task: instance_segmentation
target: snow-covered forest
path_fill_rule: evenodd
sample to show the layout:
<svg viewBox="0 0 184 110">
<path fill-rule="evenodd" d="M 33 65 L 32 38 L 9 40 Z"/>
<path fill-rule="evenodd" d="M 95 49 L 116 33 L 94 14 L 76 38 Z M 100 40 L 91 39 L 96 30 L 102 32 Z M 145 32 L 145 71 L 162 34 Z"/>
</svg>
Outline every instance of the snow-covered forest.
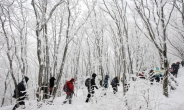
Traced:
<svg viewBox="0 0 184 110">
<path fill-rule="evenodd" d="M 61 109 L 62 106 L 67 110 L 94 110 L 98 109 L 103 110 L 178 110 L 184 110 L 184 100 L 181 95 L 184 82 L 182 82 L 184 68 L 180 65 L 178 72 L 178 76 L 174 77 L 170 72 L 171 64 L 184 60 L 184 0 L 0 0 L 0 83 L 1 88 L 0 95 L 0 105 L 2 110 L 7 110 L 12 109 L 17 102 L 15 98 L 13 98 L 14 90 L 18 91 L 17 85 L 26 75 L 29 79 L 26 89 L 30 101 L 26 101 L 26 110 L 33 110 L 37 109 L 44 110 Z M 96 85 L 100 88 L 96 92 L 95 99 L 89 103 L 84 103 L 87 96 L 87 89 L 84 84 L 86 79 L 90 77 L 93 73 L 97 73 L 96 80 Z M 68 105 L 61 105 L 67 95 L 63 90 L 64 83 L 72 78 L 75 79 L 74 87 L 75 95 L 72 100 L 74 106 Z M 100 80 L 104 81 L 105 75 L 109 75 L 109 84 L 106 97 L 102 97 L 104 90 L 99 84 Z M 120 84 L 117 94 L 113 94 L 111 84 L 111 80 L 118 75 Z M 159 71 L 162 75 L 161 81 L 157 82 L 156 81 L 150 82 L 150 70 L 153 70 L 155 75 Z M 49 78 L 55 77 L 55 84 L 51 95 L 49 92 Z M 171 100 L 177 97 L 178 101 L 171 105 Z M 142 72 L 144 79 L 139 77 Z"/>
</svg>

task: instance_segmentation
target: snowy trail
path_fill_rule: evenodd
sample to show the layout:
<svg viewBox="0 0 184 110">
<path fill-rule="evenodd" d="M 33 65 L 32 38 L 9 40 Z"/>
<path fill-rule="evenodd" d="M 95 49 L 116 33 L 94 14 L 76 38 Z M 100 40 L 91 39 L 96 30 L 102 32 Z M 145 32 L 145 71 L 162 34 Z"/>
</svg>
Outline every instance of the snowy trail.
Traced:
<svg viewBox="0 0 184 110">
<path fill-rule="evenodd" d="M 148 110 L 146 107 L 147 107 L 145 100 L 146 98 L 149 99 L 148 106 L 150 109 L 149 110 L 184 110 L 184 68 L 179 68 L 178 78 L 176 78 L 178 85 L 176 90 L 169 91 L 169 98 L 166 98 L 166 97 L 162 95 L 162 84 L 157 84 L 150 86 L 146 86 L 146 81 L 142 80 L 139 80 L 130 86 L 132 87 L 127 94 L 128 99 L 128 105 L 130 106 L 130 110 L 139 110 L 141 107 L 141 110 Z M 107 91 L 107 95 L 103 96 L 104 92 L 100 87 L 96 92 L 96 99 L 93 99 L 93 103 L 89 102 L 90 103 L 85 103 L 86 98 L 87 94 L 87 90 L 85 87 L 84 90 L 80 89 L 77 91 L 75 91 L 77 96 L 78 97 L 74 96 L 72 100 L 73 105 L 67 104 L 69 103 L 62 105 L 62 104 L 65 99 L 66 95 L 61 96 L 63 97 L 58 97 L 54 100 L 53 105 L 49 105 L 43 104 L 41 108 L 38 109 L 36 101 L 26 101 L 26 109 L 23 109 L 25 110 L 127 110 L 127 107 L 125 107 L 124 102 L 124 101 L 121 84 L 118 88 L 118 93 L 114 95 L 112 92 L 112 88 L 110 87 Z M 13 105 L 9 106 L 8 106 L 0 108 L 0 110 L 12 110 L 13 106 Z M 146 94 L 148 93 L 144 91 L 148 91 L 149 95 Z M 16 110 L 23 110 L 19 108 Z"/>
</svg>

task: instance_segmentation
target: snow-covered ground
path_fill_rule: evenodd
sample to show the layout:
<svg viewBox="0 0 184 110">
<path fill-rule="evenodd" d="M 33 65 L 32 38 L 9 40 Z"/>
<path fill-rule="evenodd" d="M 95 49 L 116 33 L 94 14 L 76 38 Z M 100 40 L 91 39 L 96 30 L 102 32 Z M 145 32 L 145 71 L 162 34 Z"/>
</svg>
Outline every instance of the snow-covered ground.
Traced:
<svg viewBox="0 0 184 110">
<path fill-rule="evenodd" d="M 152 85 L 149 84 L 149 82 L 144 80 L 140 79 L 135 82 L 132 82 L 128 92 L 127 93 L 125 97 L 123 97 L 122 88 L 121 84 L 118 88 L 118 93 L 114 95 L 112 92 L 112 88 L 110 87 L 107 91 L 107 95 L 104 96 L 104 89 L 103 91 L 101 87 L 100 89 L 96 90 L 95 96 L 89 103 L 85 103 L 86 98 L 87 94 L 87 89 L 80 89 L 76 91 L 75 90 L 75 95 L 72 100 L 72 104 L 66 104 L 62 105 L 62 103 L 65 99 L 65 96 L 59 97 L 54 100 L 53 105 L 45 104 L 43 103 L 42 107 L 37 109 L 37 105 L 36 101 L 26 101 L 26 109 L 24 110 L 184 110 L 184 68 L 180 68 L 178 74 L 178 78 L 176 78 L 177 82 L 178 82 L 178 86 L 176 86 L 176 90 L 169 90 L 169 98 L 166 98 L 166 97 L 162 95 L 162 84 L 155 83 Z M 12 110 L 13 106 L 14 105 L 0 108 L 0 110 Z M 17 110 L 22 110 L 21 108 L 17 108 Z"/>
</svg>

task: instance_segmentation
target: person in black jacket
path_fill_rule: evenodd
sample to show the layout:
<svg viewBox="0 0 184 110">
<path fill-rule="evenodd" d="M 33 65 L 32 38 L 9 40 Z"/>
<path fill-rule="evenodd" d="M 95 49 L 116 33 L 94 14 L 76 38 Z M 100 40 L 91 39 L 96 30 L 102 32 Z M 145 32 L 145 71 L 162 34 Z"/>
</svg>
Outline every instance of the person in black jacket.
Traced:
<svg viewBox="0 0 184 110">
<path fill-rule="evenodd" d="M 113 92 L 115 95 L 118 90 L 118 87 L 116 86 L 119 86 L 119 80 L 117 75 L 112 81 L 111 83 L 113 90 Z"/>
<path fill-rule="evenodd" d="M 54 85 L 54 81 L 57 80 L 53 77 L 51 77 L 49 81 L 50 81 L 49 89 L 50 93 L 50 96 L 53 90 Z"/>
<path fill-rule="evenodd" d="M 105 91 L 104 95 L 106 95 L 106 92 L 109 85 L 108 83 L 109 75 L 107 75 L 105 76 L 104 85 L 103 85 L 105 89 L 104 91 Z"/>
<path fill-rule="evenodd" d="M 171 66 L 172 70 L 173 68 L 173 72 L 170 73 L 174 75 L 173 76 L 177 77 L 179 66 L 177 64 L 173 63 Z"/>
<path fill-rule="evenodd" d="M 26 85 L 29 79 L 27 76 L 25 76 L 22 81 L 18 84 L 18 88 L 19 98 L 17 99 L 19 103 L 19 105 L 21 105 L 24 110 L 25 108 L 25 104 L 24 100 L 27 96 L 26 95 L 27 91 L 26 93 Z M 15 110 L 18 106 L 16 103 L 15 106 L 14 105 L 13 110 Z M 16 98 L 16 92 L 14 89 L 14 96 L 12 97 Z"/>
<path fill-rule="evenodd" d="M 184 67 L 184 60 L 182 60 L 181 63 L 182 67 Z"/>
<path fill-rule="evenodd" d="M 95 80 L 96 74 L 94 73 L 92 74 L 91 85 L 88 86 L 88 93 L 86 101 L 86 103 L 89 102 L 89 99 L 94 96 L 95 90 L 94 92 L 94 88 L 98 89 L 98 87 L 96 85 Z"/>
<path fill-rule="evenodd" d="M 176 74 L 175 77 L 177 77 L 179 68 L 180 68 L 180 62 L 176 62 L 176 68 L 175 66 L 176 70 Z"/>
</svg>

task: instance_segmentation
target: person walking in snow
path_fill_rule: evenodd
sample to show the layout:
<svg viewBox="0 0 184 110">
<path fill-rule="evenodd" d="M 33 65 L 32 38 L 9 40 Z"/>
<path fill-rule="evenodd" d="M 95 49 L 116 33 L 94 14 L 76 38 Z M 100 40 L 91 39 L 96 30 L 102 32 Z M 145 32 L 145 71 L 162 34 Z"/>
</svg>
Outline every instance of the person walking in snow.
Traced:
<svg viewBox="0 0 184 110">
<path fill-rule="evenodd" d="M 174 76 L 176 76 L 177 72 L 177 67 L 175 63 L 172 63 L 171 67 L 170 71 L 171 69 L 170 73 Z"/>
<path fill-rule="evenodd" d="M 151 84 L 153 84 L 155 78 L 155 74 L 153 69 L 151 69 L 148 74 L 149 76 L 150 85 Z"/>
<path fill-rule="evenodd" d="M 104 88 L 106 88 L 107 90 L 108 86 L 108 83 L 109 75 L 106 75 L 105 77 L 104 84 Z"/>
<path fill-rule="evenodd" d="M 94 96 L 95 91 L 94 88 L 98 89 L 97 85 L 96 87 L 95 79 L 97 75 L 94 73 L 92 74 L 92 78 L 90 82 L 92 83 L 88 85 L 88 93 L 86 101 L 86 103 L 89 102 L 89 101 L 91 97 L 95 97 Z"/>
<path fill-rule="evenodd" d="M 104 85 L 105 91 L 106 91 L 108 87 L 108 83 L 109 75 L 107 75 L 105 76 Z M 103 94 L 106 95 L 106 92 Z"/>
<path fill-rule="evenodd" d="M 180 62 L 176 62 L 176 73 L 175 77 L 179 76 L 178 75 L 178 71 L 180 67 Z"/>
<path fill-rule="evenodd" d="M 19 96 L 17 100 L 18 100 L 19 105 L 21 105 L 21 108 L 24 109 L 25 109 L 25 104 L 24 99 L 27 97 L 26 92 L 27 94 L 26 89 L 26 85 L 29 79 L 27 76 L 24 76 L 23 80 L 18 84 L 18 94 Z M 18 108 L 18 104 L 14 104 L 16 105 L 13 107 L 13 110 L 17 110 L 15 109 Z M 14 90 L 14 94 L 13 97 L 16 98 L 16 90 Z"/>
<path fill-rule="evenodd" d="M 119 77 L 117 76 L 114 78 L 113 79 L 111 82 L 112 88 L 113 88 L 113 92 L 115 95 L 118 90 L 118 87 L 116 86 L 119 86 Z"/>
<path fill-rule="evenodd" d="M 54 85 L 54 81 L 57 80 L 53 77 L 51 77 L 49 81 L 49 86 L 50 96 L 53 90 Z"/>
<path fill-rule="evenodd" d="M 173 72 L 170 73 L 174 75 L 173 76 L 177 77 L 179 67 L 178 64 L 174 63 L 171 65 L 171 68 L 173 68 Z"/>
<path fill-rule="evenodd" d="M 182 67 L 184 67 L 184 60 L 182 60 L 181 63 Z"/>
<path fill-rule="evenodd" d="M 66 94 L 66 98 L 64 102 L 62 103 L 65 104 L 69 99 L 69 104 L 72 104 L 72 97 L 74 93 L 74 85 L 73 84 L 75 80 L 74 78 L 71 78 L 71 80 L 66 82 L 66 84 L 65 84 L 63 89 L 67 88 L 66 89 L 65 91 L 67 95 Z"/>
</svg>

